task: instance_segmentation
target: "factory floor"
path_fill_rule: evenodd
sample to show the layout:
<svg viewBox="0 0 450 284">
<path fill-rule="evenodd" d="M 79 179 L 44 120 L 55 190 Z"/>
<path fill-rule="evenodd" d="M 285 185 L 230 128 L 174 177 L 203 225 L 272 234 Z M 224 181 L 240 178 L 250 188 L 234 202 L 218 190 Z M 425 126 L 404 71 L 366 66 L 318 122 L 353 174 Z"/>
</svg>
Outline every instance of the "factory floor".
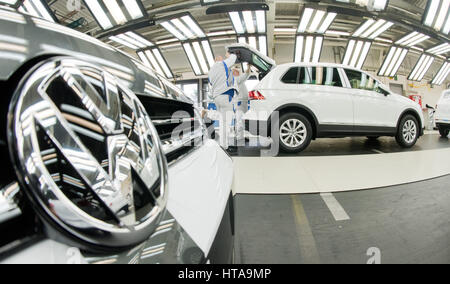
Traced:
<svg viewBox="0 0 450 284">
<path fill-rule="evenodd" d="M 235 159 L 236 263 L 257 264 L 278 263 L 282 264 L 327 263 L 450 263 L 450 140 L 441 138 L 434 132 L 428 132 L 413 149 L 405 150 L 397 146 L 393 138 L 381 138 L 377 141 L 369 141 L 365 138 L 321 139 L 314 141 L 309 149 L 298 155 L 281 155 L 277 157 L 259 157 L 258 148 L 248 147 L 241 149 Z"/>
</svg>

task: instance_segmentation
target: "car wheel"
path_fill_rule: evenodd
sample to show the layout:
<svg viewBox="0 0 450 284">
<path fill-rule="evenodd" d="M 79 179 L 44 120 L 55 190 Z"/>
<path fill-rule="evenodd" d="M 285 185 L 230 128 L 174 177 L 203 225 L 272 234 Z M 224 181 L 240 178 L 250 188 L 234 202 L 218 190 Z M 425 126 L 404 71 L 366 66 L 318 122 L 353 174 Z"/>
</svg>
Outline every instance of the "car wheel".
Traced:
<svg viewBox="0 0 450 284">
<path fill-rule="evenodd" d="M 300 114 L 296 113 L 290 113 L 283 115 L 280 119 L 280 123 L 279 136 L 280 146 L 282 150 L 288 153 L 300 153 L 308 147 L 311 142 L 312 138 L 312 127 L 310 122 L 307 118 Z"/>
<path fill-rule="evenodd" d="M 450 133 L 450 129 L 439 128 L 439 132 L 442 138 L 448 138 L 448 137 Z"/>
<path fill-rule="evenodd" d="M 419 124 L 417 120 L 414 116 L 410 115 L 405 115 L 407 116 L 403 117 L 399 125 L 398 132 L 396 137 L 397 143 L 401 146 L 405 148 L 409 148 L 413 147 L 416 143 L 419 137 Z"/>
</svg>

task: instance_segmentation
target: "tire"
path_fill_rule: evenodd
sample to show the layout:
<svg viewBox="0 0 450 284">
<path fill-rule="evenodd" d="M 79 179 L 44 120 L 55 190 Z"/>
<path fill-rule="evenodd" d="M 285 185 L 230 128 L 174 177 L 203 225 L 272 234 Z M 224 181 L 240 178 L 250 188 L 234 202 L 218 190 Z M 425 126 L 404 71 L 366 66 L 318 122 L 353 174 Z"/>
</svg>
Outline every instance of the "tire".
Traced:
<svg viewBox="0 0 450 284">
<path fill-rule="evenodd" d="M 398 129 L 396 137 L 396 140 L 399 145 L 404 148 L 410 148 L 414 146 L 417 142 L 420 135 L 420 129 L 419 124 L 417 120 L 414 116 L 410 115 L 405 115 L 401 120 Z"/>
<path fill-rule="evenodd" d="M 450 133 L 450 129 L 445 129 L 441 127 L 439 128 L 439 132 L 442 138 L 448 138 L 448 137 Z"/>
<path fill-rule="evenodd" d="M 310 145 L 312 138 L 312 126 L 310 121 L 304 116 L 300 114 L 296 113 L 288 113 L 281 116 L 280 120 L 279 137 L 278 136 L 281 150 L 287 153 L 299 153 L 303 151 Z"/>
</svg>

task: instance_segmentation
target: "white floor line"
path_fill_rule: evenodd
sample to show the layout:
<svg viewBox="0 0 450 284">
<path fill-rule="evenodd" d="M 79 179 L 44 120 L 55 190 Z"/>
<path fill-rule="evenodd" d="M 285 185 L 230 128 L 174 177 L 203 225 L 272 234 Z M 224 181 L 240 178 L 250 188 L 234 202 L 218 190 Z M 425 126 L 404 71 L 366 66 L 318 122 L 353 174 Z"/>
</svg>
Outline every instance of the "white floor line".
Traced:
<svg viewBox="0 0 450 284">
<path fill-rule="evenodd" d="M 372 149 L 373 152 L 380 154 L 385 154 L 385 153 L 381 151 L 376 149 Z"/>
<path fill-rule="evenodd" d="M 337 200 L 332 193 L 322 193 L 321 196 L 325 203 L 328 207 L 334 217 L 336 221 L 343 221 L 350 220 L 349 216 L 341 205 Z"/>
<path fill-rule="evenodd" d="M 450 174 L 450 164 L 447 157 L 450 157 L 450 148 L 442 149 L 395 153 L 348 156 L 300 157 L 277 157 L 273 158 L 253 157 L 234 157 L 235 175 L 235 193 L 240 194 L 297 194 L 338 192 L 378 188 L 416 182 L 439 177 Z"/>
</svg>

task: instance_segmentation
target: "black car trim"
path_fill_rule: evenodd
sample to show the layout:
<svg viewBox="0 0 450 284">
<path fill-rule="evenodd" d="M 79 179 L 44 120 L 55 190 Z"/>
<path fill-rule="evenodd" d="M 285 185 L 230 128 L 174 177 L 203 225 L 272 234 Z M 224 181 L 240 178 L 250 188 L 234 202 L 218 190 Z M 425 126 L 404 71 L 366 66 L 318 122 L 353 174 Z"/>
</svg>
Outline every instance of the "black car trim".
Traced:
<svg viewBox="0 0 450 284">
<path fill-rule="evenodd" d="M 234 234 L 235 230 L 234 211 L 234 199 L 231 193 L 219 228 L 211 248 L 208 255 L 207 260 L 212 264 L 229 264 L 232 262 L 234 247 Z"/>
</svg>

